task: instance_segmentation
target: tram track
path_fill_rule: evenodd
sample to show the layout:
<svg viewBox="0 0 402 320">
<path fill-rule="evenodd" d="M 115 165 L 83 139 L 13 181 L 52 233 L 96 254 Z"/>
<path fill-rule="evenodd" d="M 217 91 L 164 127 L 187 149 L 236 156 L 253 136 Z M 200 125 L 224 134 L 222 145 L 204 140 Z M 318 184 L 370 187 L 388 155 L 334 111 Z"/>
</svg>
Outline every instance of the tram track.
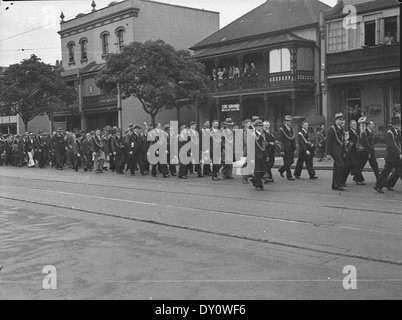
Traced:
<svg viewBox="0 0 402 320">
<path fill-rule="evenodd" d="M 293 202 L 289 200 L 283 201 L 276 199 L 274 200 L 257 198 L 253 198 L 252 201 L 262 203 L 286 204 L 311 207 L 333 209 L 348 211 L 370 212 L 372 213 L 402 216 L 402 212 L 364 208 L 354 207 L 342 205 L 324 205 L 313 203 L 307 203 Z M 176 194 L 178 193 L 168 190 L 163 190 L 155 188 L 145 188 L 129 186 L 113 186 L 113 188 L 124 190 L 142 191 L 149 192 L 154 192 L 168 194 Z M 87 183 L 75 181 L 62 181 L 37 178 L 30 178 L 30 180 L 58 183 L 94 187 L 108 187 L 104 185 L 93 183 Z M 230 196 L 219 194 L 220 195 L 212 194 L 204 194 L 201 196 L 230 200 L 243 200 L 247 201 L 251 200 L 250 198 L 238 196 Z M 391 199 L 376 199 L 376 201 L 383 201 L 385 203 L 402 203 L 402 201 Z M 191 196 L 200 196 L 200 194 L 187 191 L 180 191 L 180 195 Z M 340 198 L 339 197 L 331 195 L 318 195 L 321 197 Z M 21 180 L 26 178 L 20 177 L 3 176 L 9 178 L 16 179 L 16 178 Z M 311 194 L 299 192 L 295 192 L 299 195 L 311 196 Z M 354 199 L 354 197 L 346 197 L 344 198 Z M 118 180 L 126 181 L 126 179 L 121 179 Z M 302 223 L 307 221 L 299 221 Z"/>
<path fill-rule="evenodd" d="M 350 258 L 362 260 L 369 262 L 374 262 L 392 265 L 402 266 L 402 261 L 397 261 L 389 259 L 379 258 L 367 255 L 352 253 L 348 249 L 344 252 L 338 252 L 331 250 L 327 250 L 309 247 L 305 245 L 301 245 L 293 244 L 272 240 L 233 234 L 224 232 L 221 232 L 188 226 L 184 226 L 176 224 L 152 220 L 126 216 L 110 213 L 106 213 L 93 210 L 74 208 L 67 206 L 36 201 L 14 198 L 12 197 L 0 196 L 0 199 L 21 203 L 32 204 L 58 209 L 71 210 L 75 212 L 79 212 L 93 215 L 140 223 L 183 230 L 200 233 L 206 235 L 210 235 L 219 236 L 227 238 L 253 242 L 275 246 L 283 248 L 289 248 L 322 254 L 345 258 Z M 56 212 L 52 214 L 59 215 Z"/>
</svg>

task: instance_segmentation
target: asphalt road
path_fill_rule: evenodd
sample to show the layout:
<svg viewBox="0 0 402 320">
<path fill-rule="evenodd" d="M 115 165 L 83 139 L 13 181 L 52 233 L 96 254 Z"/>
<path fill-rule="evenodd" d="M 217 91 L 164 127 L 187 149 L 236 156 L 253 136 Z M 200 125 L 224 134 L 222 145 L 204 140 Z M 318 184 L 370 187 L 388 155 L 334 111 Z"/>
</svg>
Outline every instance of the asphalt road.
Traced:
<svg viewBox="0 0 402 320">
<path fill-rule="evenodd" d="M 333 191 L 330 187 L 331 171 L 318 171 L 319 180 L 309 180 L 304 171 L 301 180 L 293 181 L 282 180 L 275 171 L 275 183 L 267 185 L 264 191 L 258 191 L 236 179 L 214 182 L 209 178 L 199 179 L 193 174 L 189 179 L 118 176 L 110 172 L 101 175 L 65 170 L 14 168 L 0 167 L 0 299 L 244 299 L 402 299 L 402 190 L 399 182 L 395 191 L 379 195 L 373 189 L 374 173 L 365 173 L 367 186 L 349 185 L 346 192 Z M 57 273 L 57 290 L 43 289 L 43 267 L 53 265 Z M 357 290 L 346 290 L 343 285 L 347 274 L 343 272 L 345 266 L 355 266 L 357 274 Z"/>
</svg>

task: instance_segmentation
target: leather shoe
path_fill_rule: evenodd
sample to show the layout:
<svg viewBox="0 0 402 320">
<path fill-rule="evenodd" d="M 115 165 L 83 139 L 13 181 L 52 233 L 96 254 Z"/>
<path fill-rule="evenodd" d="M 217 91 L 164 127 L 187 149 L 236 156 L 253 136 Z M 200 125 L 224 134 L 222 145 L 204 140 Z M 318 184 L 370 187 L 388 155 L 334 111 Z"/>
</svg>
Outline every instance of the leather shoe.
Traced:
<svg viewBox="0 0 402 320">
<path fill-rule="evenodd" d="M 389 191 L 394 191 L 394 188 L 392 187 L 387 187 L 385 188 Z"/>
<path fill-rule="evenodd" d="M 288 177 L 290 178 L 287 178 L 287 180 L 294 181 L 296 179 L 292 177 Z"/>
<path fill-rule="evenodd" d="M 278 171 L 279 173 L 282 178 L 284 178 L 284 173 L 279 171 L 278 169 Z"/>
<path fill-rule="evenodd" d="M 341 186 L 337 186 L 332 188 L 334 190 L 345 191 L 346 189 Z"/>
<path fill-rule="evenodd" d="M 310 177 L 310 179 L 314 180 L 319 178 L 316 176 L 312 176 L 314 177 Z"/>
<path fill-rule="evenodd" d="M 383 188 L 374 187 L 374 191 L 375 190 L 379 193 L 383 193 L 385 192 L 381 189 Z"/>
<path fill-rule="evenodd" d="M 293 176 L 297 179 L 300 179 L 300 176 Z"/>
</svg>

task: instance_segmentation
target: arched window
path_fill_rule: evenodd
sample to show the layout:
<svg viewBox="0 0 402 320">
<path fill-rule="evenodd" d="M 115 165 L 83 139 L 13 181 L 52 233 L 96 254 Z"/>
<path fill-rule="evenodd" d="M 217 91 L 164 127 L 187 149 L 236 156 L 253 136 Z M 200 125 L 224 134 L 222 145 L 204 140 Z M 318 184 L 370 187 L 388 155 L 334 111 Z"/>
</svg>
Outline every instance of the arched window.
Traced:
<svg viewBox="0 0 402 320">
<path fill-rule="evenodd" d="M 272 50 L 270 52 L 270 73 L 274 73 L 291 71 L 291 64 L 290 53 L 289 49 L 285 48 L 280 48 L 282 49 L 278 49 Z"/>
<path fill-rule="evenodd" d="M 109 52 L 109 43 L 108 45 L 109 39 L 109 32 L 104 32 L 101 34 L 102 44 L 102 56 L 108 54 Z"/>
<path fill-rule="evenodd" d="M 124 35 L 125 29 L 123 27 L 119 27 L 116 31 L 117 43 L 118 50 L 119 52 L 124 44 Z"/>
<path fill-rule="evenodd" d="M 74 52 L 75 44 L 73 41 L 71 41 L 67 44 L 68 50 L 69 64 L 74 64 L 75 62 Z"/>
<path fill-rule="evenodd" d="M 81 52 L 81 61 L 84 62 L 82 61 L 87 61 L 88 57 L 87 56 L 87 45 L 88 41 L 87 38 L 83 38 L 80 40 Z"/>
<path fill-rule="evenodd" d="M 297 69 L 299 70 L 312 71 L 314 70 L 314 66 L 313 51 L 309 48 L 299 48 L 297 52 Z"/>
</svg>

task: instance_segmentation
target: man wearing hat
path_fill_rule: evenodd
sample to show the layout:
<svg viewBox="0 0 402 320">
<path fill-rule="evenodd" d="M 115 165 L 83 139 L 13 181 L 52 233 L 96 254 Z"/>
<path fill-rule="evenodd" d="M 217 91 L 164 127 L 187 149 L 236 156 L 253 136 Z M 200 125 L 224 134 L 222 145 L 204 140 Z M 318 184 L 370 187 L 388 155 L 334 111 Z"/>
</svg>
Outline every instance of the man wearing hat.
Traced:
<svg viewBox="0 0 402 320">
<path fill-rule="evenodd" d="M 282 178 L 284 178 L 284 172 L 286 172 L 287 180 L 296 180 L 292 176 L 291 170 L 291 166 L 294 162 L 294 155 L 296 148 L 296 143 L 295 139 L 296 135 L 294 130 L 291 125 L 292 121 L 292 117 L 289 115 L 287 115 L 284 120 L 284 125 L 280 129 L 280 134 L 278 140 L 282 143 L 283 149 L 281 153 L 283 157 L 283 166 L 278 170 Z"/>
<path fill-rule="evenodd" d="M 197 174 L 198 178 L 202 178 L 205 176 L 202 174 L 202 170 L 200 162 L 200 150 L 201 146 L 199 134 L 197 130 L 197 122 L 193 121 L 190 123 L 190 127 L 188 131 L 189 136 L 188 139 L 190 141 L 192 140 L 195 144 L 198 151 L 197 157 L 198 159 L 193 158 L 192 162 L 189 163 L 194 166 L 194 170 Z"/>
<path fill-rule="evenodd" d="M 63 156 L 66 150 L 66 142 L 63 135 L 63 128 L 59 127 L 56 132 L 52 140 L 53 145 L 52 148 L 54 150 L 55 158 L 55 163 L 54 165 L 52 164 L 55 168 L 59 170 L 63 170 L 64 165 L 63 162 Z"/>
<path fill-rule="evenodd" d="M 116 135 L 116 131 L 117 127 L 112 127 L 114 128 L 110 128 L 110 129 L 107 136 L 107 151 L 109 155 L 109 169 L 112 171 L 110 172 L 115 172 L 115 156 L 112 149 L 112 141 L 115 135 Z"/>
<path fill-rule="evenodd" d="M 35 155 L 38 161 L 39 168 L 43 168 L 46 166 L 45 149 L 45 141 L 43 137 L 43 131 L 39 131 L 37 136 L 35 140 Z"/>
<path fill-rule="evenodd" d="M 344 130 L 345 120 L 343 113 L 337 113 L 334 118 L 335 124 L 331 126 L 328 132 L 326 140 L 326 151 L 327 155 L 332 157 L 334 161 L 333 171 L 332 188 L 333 190 L 337 190 L 344 191 L 343 181 L 345 166 L 345 134 Z"/>
<path fill-rule="evenodd" d="M 93 166 L 92 153 L 91 149 L 92 145 L 92 137 L 90 133 L 87 133 L 85 139 L 83 139 L 82 144 L 83 159 L 81 159 L 85 162 L 82 163 L 85 172 L 90 171 L 92 171 Z"/>
<path fill-rule="evenodd" d="M 125 139 L 125 143 L 127 152 L 128 159 L 127 164 L 127 170 L 130 170 L 130 174 L 133 176 L 135 175 L 135 171 L 138 167 L 139 151 L 141 143 L 141 138 L 139 132 L 141 128 L 140 126 L 131 124 L 129 125 L 130 132 L 126 135 Z"/>
<path fill-rule="evenodd" d="M 247 119 L 242 122 L 243 131 L 243 151 L 244 149 L 243 156 L 247 149 L 247 130 L 252 130 L 252 119 Z M 246 175 L 242 175 L 242 183 L 247 184 L 249 183 L 249 177 L 251 176 Z"/>
<path fill-rule="evenodd" d="M 255 142 L 255 163 L 254 174 L 252 180 L 253 186 L 258 190 L 264 190 L 262 179 L 264 175 L 266 170 L 267 150 L 268 145 L 263 132 L 263 122 L 260 120 L 256 120 L 254 123 L 255 132 L 254 130 Z"/>
<path fill-rule="evenodd" d="M 5 148 L 6 156 L 5 161 L 5 165 L 8 166 L 12 166 L 13 162 L 13 157 L 12 150 L 14 138 L 12 134 L 11 134 L 6 137 Z"/>
<path fill-rule="evenodd" d="M 117 128 L 116 133 L 111 136 L 111 150 L 113 157 L 115 161 L 115 170 L 117 174 L 124 174 L 125 160 L 125 143 L 121 128 Z"/>
<path fill-rule="evenodd" d="M 223 164 L 221 172 L 223 179 L 234 179 L 232 175 L 233 169 L 234 144 L 234 135 L 233 128 L 235 124 L 234 123 L 231 118 L 226 118 L 224 125 L 221 131 L 222 135 L 222 162 Z M 232 153 L 230 154 L 226 151 L 226 147 L 232 150 Z M 229 157 L 230 159 L 226 158 Z"/>
<path fill-rule="evenodd" d="M 310 178 L 311 179 L 317 179 L 316 173 L 313 167 L 313 160 L 315 147 L 313 143 L 310 141 L 310 137 L 308 131 L 309 126 L 308 122 L 302 122 L 302 128 L 298 134 L 299 150 L 298 159 L 294 173 L 295 178 L 299 179 L 303 168 L 304 162 Z"/>
<path fill-rule="evenodd" d="M 94 161 L 95 171 L 95 173 L 103 173 L 103 165 L 105 161 L 104 145 L 104 141 L 101 135 L 101 130 L 96 128 L 95 135 L 92 139 L 91 150 Z"/>
<path fill-rule="evenodd" d="M 385 165 L 376 184 L 374 188 L 378 193 L 385 193 L 382 189 L 386 184 L 387 179 L 394 169 L 396 174 L 402 179 L 401 141 L 401 130 L 400 132 L 401 125 L 401 121 L 399 117 L 394 117 L 391 121 L 391 126 L 386 135 L 386 146 Z"/>
</svg>

